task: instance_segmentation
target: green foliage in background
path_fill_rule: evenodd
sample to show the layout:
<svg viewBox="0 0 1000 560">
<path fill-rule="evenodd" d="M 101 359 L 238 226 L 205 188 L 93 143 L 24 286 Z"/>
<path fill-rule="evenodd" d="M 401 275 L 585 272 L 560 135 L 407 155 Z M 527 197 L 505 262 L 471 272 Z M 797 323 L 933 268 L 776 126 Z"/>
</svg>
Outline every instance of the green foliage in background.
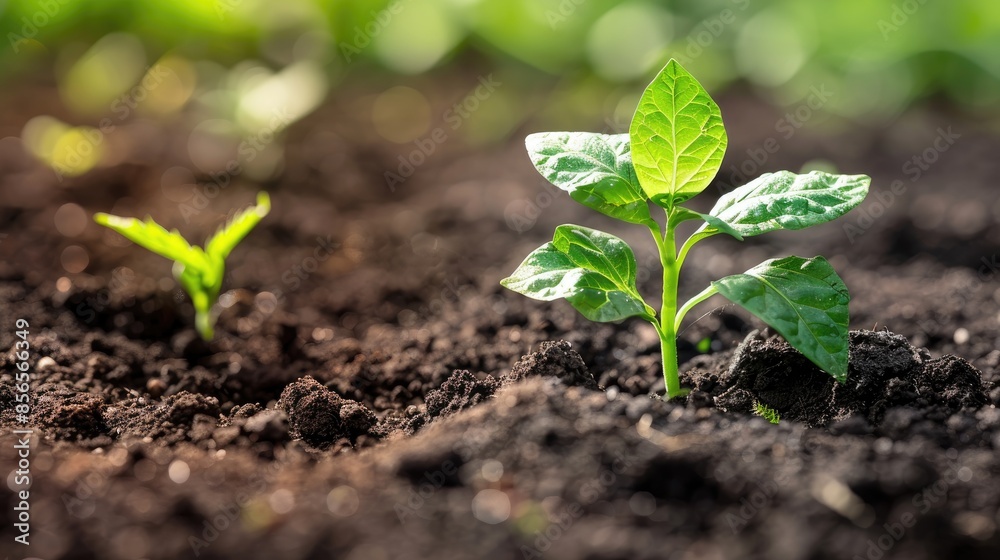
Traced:
<svg viewBox="0 0 1000 560">
<path fill-rule="evenodd" d="M 0 69 L 9 76 L 34 72 L 114 31 L 135 34 L 155 57 L 167 52 L 231 64 L 253 57 L 279 68 L 305 58 L 320 61 L 332 77 L 350 77 L 358 66 L 411 74 L 448 64 L 466 51 L 477 51 L 501 65 L 525 65 L 543 74 L 593 76 L 604 82 L 635 84 L 671 57 L 691 66 L 696 60 L 703 82 L 713 87 L 743 79 L 776 94 L 779 102 L 792 103 L 821 83 L 836 93 L 828 109 L 847 114 L 894 113 L 921 96 L 942 92 L 962 104 L 988 107 L 1000 99 L 1000 57 L 995 56 L 1000 39 L 1000 4 L 990 0 L 927 0 L 804 2 L 797 0 L 325 0 L 185 0 L 146 2 L 127 0 L 10 0 L 0 3 L 0 27 L 6 42 L 0 54 Z"/>
</svg>

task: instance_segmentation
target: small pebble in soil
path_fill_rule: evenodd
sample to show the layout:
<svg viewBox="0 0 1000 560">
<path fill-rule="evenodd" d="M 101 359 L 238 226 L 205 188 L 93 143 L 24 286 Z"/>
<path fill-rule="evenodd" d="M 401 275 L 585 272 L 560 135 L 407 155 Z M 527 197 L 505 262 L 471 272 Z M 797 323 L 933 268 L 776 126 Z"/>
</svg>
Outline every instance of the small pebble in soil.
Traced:
<svg viewBox="0 0 1000 560">
<path fill-rule="evenodd" d="M 503 474 L 504 470 L 502 463 L 496 460 L 488 460 L 483 463 L 481 470 L 483 479 L 490 482 L 495 482 L 499 481 Z"/>
<path fill-rule="evenodd" d="M 190 476 L 190 468 L 187 463 L 181 460 L 175 460 L 168 466 L 168 476 L 174 483 L 181 484 L 186 483 Z"/>
<path fill-rule="evenodd" d="M 968 330 L 964 328 L 958 328 L 954 333 L 953 338 L 955 343 L 959 345 L 963 345 L 967 343 L 970 338 L 970 334 Z"/>
<path fill-rule="evenodd" d="M 510 500 L 506 493 L 499 490 L 491 489 L 483 489 L 473 498 L 472 505 L 473 514 L 476 518 L 484 523 L 495 525 L 504 522 L 509 518 L 511 511 L 511 505 Z"/>
</svg>

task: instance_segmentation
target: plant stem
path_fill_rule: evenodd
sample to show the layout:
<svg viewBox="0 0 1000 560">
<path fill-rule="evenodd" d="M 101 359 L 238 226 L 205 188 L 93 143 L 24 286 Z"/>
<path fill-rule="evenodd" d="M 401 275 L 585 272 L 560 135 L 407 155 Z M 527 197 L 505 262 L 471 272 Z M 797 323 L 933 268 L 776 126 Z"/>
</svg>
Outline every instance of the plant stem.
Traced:
<svg viewBox="0 0 1000 560">
<path fill-rule="evenodd" d="M 657 228 L 653 230 L 663 270 L 663 284 L 662 305 L 657 328 L 661 343 L 663 374 L 668 399 L 681 395 L 678 367 L 675 321 L 677 306 L 678 274 L 677 250 L 674 231 L 674 224 L 669 213 L 664 234 L 660 236 Z"/>
<path fill-rule="evenodd" d="M 676 315 L 674 321 L 674 326 L 675 332 L 680 332 L 680 327 L 683 319 L 690 310 L 699 303 L 718 293 L 717 288 L 713 285 L 710 286 L 681 306 Z"/>
</svg>

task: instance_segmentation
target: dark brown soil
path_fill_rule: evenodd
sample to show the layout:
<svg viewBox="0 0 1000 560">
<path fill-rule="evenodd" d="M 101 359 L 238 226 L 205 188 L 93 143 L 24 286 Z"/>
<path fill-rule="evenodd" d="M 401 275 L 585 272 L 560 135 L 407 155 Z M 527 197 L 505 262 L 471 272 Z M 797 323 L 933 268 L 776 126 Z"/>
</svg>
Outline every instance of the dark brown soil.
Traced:
<svg viewBox="0 0 1000 560">
<path fill-rule="evenodd" d="M 169 278 L 169 263 L 124 243 L 92 224 L 72 239 L 53 229 L 54 212 L 66 202 L 94 211 L 149 214 L 197 239 L 211 232 L 231 209 L 247 204 L 258 187 L 238 179 L 188 223 L 155 186 L 171 159 L 136 161 L 59 184 L 9 142 L 0 143 L 0 221 L 0 348 L 0 458 L 14 466 L 14 320 L 28 319 L 35 370 L 33 424 L 40 442 L 32 449 L 32 557 L 45 558 L 643 559 L 648 558 L 995 558 L 1000 548 L 1000 360 L 997 270 L 989 268 L 999 238 L 993 161 L 1000 143 L 968 118 L 917 110 L 887 128 L 816 136 L 804 129 L 760 170 L 788 169 L 821 155 L 846 171 L 871 173 L 878 193 L 900 178 L 909 190 L 868 223 L 856 214 L 817 230 L 736 241 L 715 238 L 694 251 L 681 296 L 693 295 L 711 278 L 744 270 L 771 256 L 825 254 L 843 275 L 852 297 L 853 353 L 848 383 L 840 386 L 780 340 L 754 331 L 762 325 L 732 307 L 693 314 L 679 344 L 689 398 L 663 403 L 657 335 L 644 323 L 589 324 L 564 303 L 541 304 L 501 290 L 497 282 L 563 221 L 610 229 L 637 247 L 642 292 L 657 293 L 656 258 L 642 231 L 610 222 L 542 189 L 516 138 L 502 148 L 464 153 L 458 141 L 446 145 L 395 193 L 381 178 L 401 151 L 372 141 L 361 116 L 335 103 L 293 130 L 284 177 L 270 185 L 275 210 L 231 257 L 217 338 L 206 345 L 193 334 L 190 304 Z M 722 101 L 733 144 L 723 170 L 739 164 L 780 114 L 735 94 Z M 962 132 L 962 149 L 949 151 L 916 182 L 899 169 L 947 123 Z M 90 261 L 83 273 L 67 273 L 59 258 L 70 244 L 84 248 Z M 4 509 L 3 552 L 25 555 L 12 545 L 14 512 Z M 776 426 L 751 413 L 754 402 L 773 407 L 783 418 Z M 338 247 L 330 257 L 309 262 L 321 242 Z M 507 227 L 527 203 L 539 211 Z M 853 243 L 843 224 L 864 228 Z"/>
<path fill-rule="evenodd" d="M 724 373 L 691 371 L 688 375 L 694 387 L 707 386 L 715 406 L 727 412 L 754 413 L 754 404 L 761 404 L 777 411 L 783 419 L 801 422 L 813 427 L 827 426 L 833 422 L 851 422 L 857 426 L 867 423 L 877 426 L 885 418 L 887 411 L 895 407 L 906 407 L 919 410 L 924 417 L 941 421 L 963 410 L 976 410 L 988 404 L 989 400 L 981 373 L 964 359 L 951 355 L 933 360 L 927 350 L 911 346 L 904 337 L 888 332 L 852 331 L 848 381 L 840 385 L 779 337 L 764 339 L 754 330 L 735 351 Z"/>
</svg>

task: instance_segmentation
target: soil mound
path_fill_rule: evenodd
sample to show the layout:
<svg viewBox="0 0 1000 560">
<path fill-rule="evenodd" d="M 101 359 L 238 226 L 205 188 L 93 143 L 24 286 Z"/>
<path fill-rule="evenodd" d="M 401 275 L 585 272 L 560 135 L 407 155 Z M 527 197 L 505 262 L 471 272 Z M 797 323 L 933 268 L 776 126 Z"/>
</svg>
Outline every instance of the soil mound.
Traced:
<svg viewBox="0 0 1000 560">
<path fill-rule="evenodd" d="M 556 377 L 566 384 L 572 386 L 579 386 L 592 389 L 598 389 L 597 383 L 585 364 L 580 354 L 573 350 L 570 342 L 563 340 L 542 342 L 537 351 L 523 357 L 514 364 L 510 373 L 503 378 L 504 384 L 524 379 L 531 376 Z"/>
<path fill-rule="evenodd" d="M 890 408 L 907 407 L 919 410 L 929 417 L 943 419 L 963 409 L 976 409 L 988 403 L 987 391 L 980 372 L 964 359 L 951 355 L 934 360 L 926 349 L 914 347 L 902 336 L 886 331 L 854 331 L 850 333 L 851 356 L 846 384 L 839 384 L 780 337 L 763 338 L 757 331 L 749 335 L 735 352 L 728 370 L 718 375 L 718 383 L 712 390 L 716 406 L 726 411 L 751 413 L 756 402 L 779 411 L 782 419 L 801 421 L 811 426 L 823 426 L 860 415 L 873 425 L 881 424 Z"/>
</svg>

